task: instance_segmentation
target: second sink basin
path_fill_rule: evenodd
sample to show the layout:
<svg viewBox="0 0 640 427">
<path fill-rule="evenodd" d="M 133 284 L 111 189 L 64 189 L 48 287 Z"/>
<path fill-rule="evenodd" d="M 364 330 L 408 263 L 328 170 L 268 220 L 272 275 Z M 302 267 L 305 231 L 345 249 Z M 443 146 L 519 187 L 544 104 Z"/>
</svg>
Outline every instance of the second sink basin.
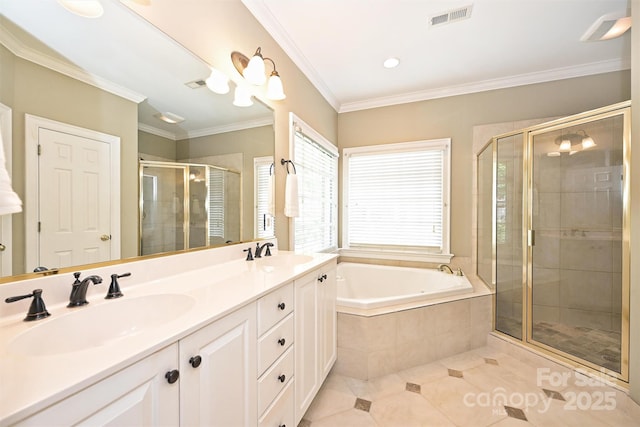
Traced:
<svg viewBox="0 0 640 427">
<path fill-rule="evenodd" d="M 180 294 L 157 294 L 141 297 L 137 297 L 106 302 L 95 307 L 89 306 L 72 309 L 77 311 L 57 318 L 53 317 L 40 321 L 41 323 L 15 337 L 7 346 L 8 351 L 15 354 L 33 357 L 69 353 L 105 345 L 111 342 L 164 324 L 189 311 L 196 302 L 193 298 Z"/>
</svg>

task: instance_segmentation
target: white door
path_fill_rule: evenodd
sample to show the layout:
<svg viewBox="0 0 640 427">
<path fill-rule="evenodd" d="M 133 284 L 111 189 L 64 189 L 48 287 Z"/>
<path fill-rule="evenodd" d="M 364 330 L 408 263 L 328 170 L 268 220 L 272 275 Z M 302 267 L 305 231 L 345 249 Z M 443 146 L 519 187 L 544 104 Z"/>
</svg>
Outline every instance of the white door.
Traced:
<svg viewBox="0 0 640 427">
<path fill-rule="evenodd" d="M 40 228 L 39 238 L 40 256 L 40 265 L 50 267 L 64 267 L 98 262 L 110 259 L 111 232 L 109 204 L 111 200 L 109 176 L 110 166 L 109 145 L 99 141 L 40 128 L 39 186 Z"/>
<path fill-rule="evenodd" d="M 26 267 L 28 272 L 39 266 L 58 268 L 105 261 L 120 258 L 119 185 L 119 138 L 80 128 L 27 115 L 27 170 L 37 169 L 37 174 L 27 174 L 27 201 L 28 205 L 26 221 L 27 238 Z"/>
</svg>

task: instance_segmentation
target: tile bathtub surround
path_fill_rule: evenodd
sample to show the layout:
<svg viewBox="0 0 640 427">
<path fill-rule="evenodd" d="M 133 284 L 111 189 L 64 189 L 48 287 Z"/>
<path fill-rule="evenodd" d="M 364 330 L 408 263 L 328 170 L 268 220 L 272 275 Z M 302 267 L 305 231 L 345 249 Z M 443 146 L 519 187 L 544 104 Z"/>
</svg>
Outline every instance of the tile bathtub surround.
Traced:
<svg viewBox="0 0 640 427">
<path fill-rule="evenodd" d="M 491 331 L 492 314 L 491 295 L 487 295 L 370 317 L 338 313 L 338 358 L 334 369 L 336 373 L 364 380 L 381 376 L 420 365 L 485 345 L 487 334 Z"/>
<path fill-rule="evenodd" d="M 640 426 L 640 407 L 629 399 L 623 392 L 595 381 L 588 381 L 571 371 L 547 359 L 521 356 L 518 349 L 510 349 L 492 341 L 496 346 L 486 346 L 408 369 L 368 380 L 361 380 L 332 371 L 299 426 L 309 427 L 342 426 L 402 427 L 411 426 L 586 426 Z M 503 350 L 515 352 L 512 356 Z"/>
</svg>

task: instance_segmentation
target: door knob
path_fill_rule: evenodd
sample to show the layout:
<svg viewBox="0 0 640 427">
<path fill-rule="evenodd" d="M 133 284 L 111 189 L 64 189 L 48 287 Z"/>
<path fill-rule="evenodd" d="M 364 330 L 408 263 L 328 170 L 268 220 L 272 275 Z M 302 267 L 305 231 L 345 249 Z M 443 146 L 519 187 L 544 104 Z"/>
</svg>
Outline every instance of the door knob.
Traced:
<svg viewBox="0 0 640 427">
<path fill-rule="evenodd" d="M 6 246 L 4 244 L 0 243 L 0 252 L 3 251 L 7 250 L 6 249 Z"/>
<path fill-rule="evenodd" d="M 107 241 L 111 240 L 111 235 L 108 235 L 104 234 L 99 238 L 103 241 Z"/>
</svg>

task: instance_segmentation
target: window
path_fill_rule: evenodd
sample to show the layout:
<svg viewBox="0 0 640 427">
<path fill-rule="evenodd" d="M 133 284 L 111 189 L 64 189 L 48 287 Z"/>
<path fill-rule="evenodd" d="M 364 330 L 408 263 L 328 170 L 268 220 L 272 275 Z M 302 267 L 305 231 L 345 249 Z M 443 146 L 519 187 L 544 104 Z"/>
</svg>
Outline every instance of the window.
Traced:
<svg viewBox="0 0 640 427">
<path fill-rule="evenodd" d="M 268 156 L 264 157 L 258 157 L 254 158 L 254 176 L 255 180 L 254 185 L 255 219 L 254 224 L 255 238 L 268 238 L 274 236 L 274 219 L 273 215 L 274 211 L 273 182 L 273 176 L 274 168 L 273 157 Z"/>
<path fill-rule="evenodd" d="M 414 253 L 417 260 L 448 261 L 451 256 L 449 252 L 449 225 L 450 139 L 433 140 L 352 148 L 344 150 L 344 216 L 343 245 L 345 254 L 357 256 L 359 251 L 364 256 L 374 257 L 376 253 L 389 255 L 395 253 L 407 260 L 407 254 Z"/>
<path fill-rule="evenodd" d="M 298 178 L 299 208 L 300 215 L 294 218 L 291 233 L 293 251 L 310 252 L 330 251 L 337 249 L 337 190 L 338 151 L 335 146 L 291 113 L 291 131 L 292 137 L 291 146 L 292 158 Z"/>
</svg>

